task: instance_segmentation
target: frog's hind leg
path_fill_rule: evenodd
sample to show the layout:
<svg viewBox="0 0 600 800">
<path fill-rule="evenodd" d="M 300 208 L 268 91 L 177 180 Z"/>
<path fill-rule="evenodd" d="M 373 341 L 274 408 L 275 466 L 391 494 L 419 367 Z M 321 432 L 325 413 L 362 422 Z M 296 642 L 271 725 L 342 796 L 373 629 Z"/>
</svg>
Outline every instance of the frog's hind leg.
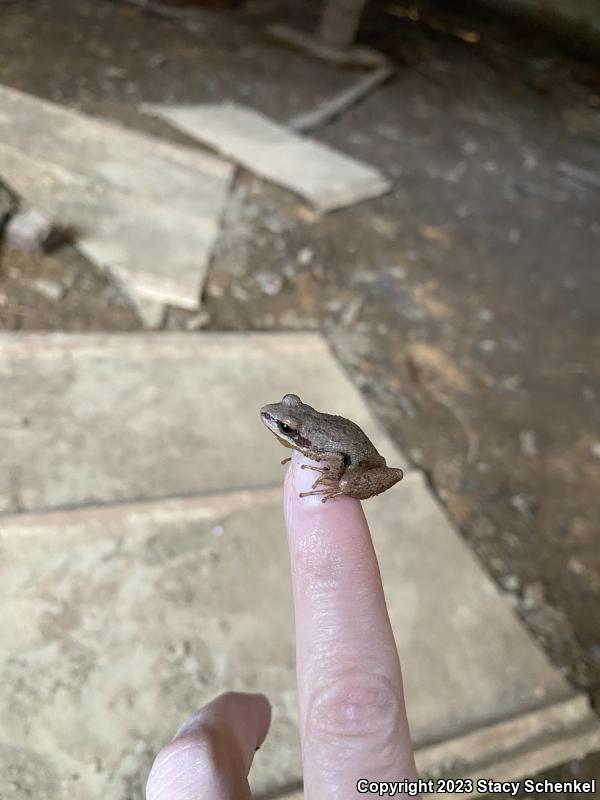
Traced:
<svg viewBox="0 0 600 800">
<path fill-rule="evenodd" d="M 299 493 L 299 497 L 303 498 L 309 496 L 322 495 L 321 502 L 324 503 L 328 500 L 339 496 L 343 495 L 343 492 L 339 490 L 339 487 L 336 482 L 336 485 L 331 485 L 326 488 L 305 492 Z"/>
<path fill-rule="evenodd" d="M 339 487 L 342 493 L 362 500 L 376 495 L 386 490 L 402 479 L 404 472 L 400 469 L 384 466 L 355 472 L 350 470 L 346 472 L 339 482 Z"/>
</svg>

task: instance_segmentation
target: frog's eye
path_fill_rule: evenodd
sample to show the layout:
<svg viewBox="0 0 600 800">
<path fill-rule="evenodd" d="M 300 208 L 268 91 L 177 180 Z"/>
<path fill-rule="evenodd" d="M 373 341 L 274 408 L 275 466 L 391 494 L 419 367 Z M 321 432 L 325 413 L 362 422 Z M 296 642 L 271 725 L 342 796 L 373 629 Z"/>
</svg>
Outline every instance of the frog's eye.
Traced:
<svg viewBox="0 0 600 800">
<path fill-rule="evenodd" d="M 278 421 L 278 426 L 281 432 L 288 435 L 294 433 L 295 431 L 293 427 L 282 421 Z"/>
</svg>

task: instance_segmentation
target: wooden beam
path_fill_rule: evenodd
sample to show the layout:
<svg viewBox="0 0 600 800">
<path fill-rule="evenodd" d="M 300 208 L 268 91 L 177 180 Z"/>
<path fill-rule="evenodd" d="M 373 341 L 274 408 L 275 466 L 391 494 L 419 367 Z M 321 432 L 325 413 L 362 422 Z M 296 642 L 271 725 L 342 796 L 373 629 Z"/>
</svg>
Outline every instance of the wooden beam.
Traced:
<svg viewBox="0 0 600 800">
<path fill-rule="evenodd" d="M 326 0 L 320 23 L 318 34 L 321 41 L 334 48 L 348 48 L 353 44 L 359 25 L 366 0 Z"/>
</svg>

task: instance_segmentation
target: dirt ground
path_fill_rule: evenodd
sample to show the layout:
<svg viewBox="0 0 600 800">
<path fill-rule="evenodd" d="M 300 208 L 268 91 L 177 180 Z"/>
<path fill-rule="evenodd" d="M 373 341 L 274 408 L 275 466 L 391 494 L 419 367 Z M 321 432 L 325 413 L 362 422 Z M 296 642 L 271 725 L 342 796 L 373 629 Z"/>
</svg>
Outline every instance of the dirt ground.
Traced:
<svg viewBox="0 0 600 800">
<path fill-rule="evenodd" d="M 323 330 L 346 369 L 405 452 L 427 475 L 453 520 L 551 658 L 574 683 L 600 702 L 600 72 L 586 49 L 484 12 L 444 11 L 439 4 L 371 3 L 361 31 L 361 42 L 386 53 L 398 67 L 394 78 L 358 106 L 316 132 L 316 137 L 381 168 L 394 182 L 388 196 L 319 219 L 296 197 L 239 172 L 206 289 L 202 314 L 168 310 L 163 327 L 192 330 Z M 180 140 L 157 122 L 144 119 L 134 109 L 138 102 L 237 100 L 285 121 L 355 81 L 356 73 L 321 63 L 271 41 L 265 32 L 270 22 L 289 18 L 306 30 L 313 24 L 320 4 L 251 0 L 234 9 L 224 2 L 170 21 L 116 0 L 23 0 L 1 8 L 0 67 L 3 83 Z M 0 260 L 0 325 L 7 329 L 132 330 L 142 327 L 132 306 L 116 285 L 67 247 L 39 260 L 6 250 Z M 562 766 L 547 777 L 600 777 L 600 755 Z"/>
</svg>

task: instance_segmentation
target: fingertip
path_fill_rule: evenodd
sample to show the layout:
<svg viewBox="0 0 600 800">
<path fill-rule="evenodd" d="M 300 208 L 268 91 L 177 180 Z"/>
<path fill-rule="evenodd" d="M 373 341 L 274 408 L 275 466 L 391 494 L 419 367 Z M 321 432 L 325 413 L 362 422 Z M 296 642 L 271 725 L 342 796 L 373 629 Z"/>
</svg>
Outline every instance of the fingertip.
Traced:
<svg viewBox="0 0 600 800">
<path fill-rule="evenodd" d="M 320 465 L 296 453 L 286 478 L 285 501 L 285 514 L 293 584 L 297 606 L 297 623 L 306 608 L 314 599 L 313 595 L 322 582 L 331 587 L 339 581 L 344 582 L 346 575 L 353 572 L 378 576 L 369 529 L 359 500 L 346 496 L 335 497 L 323 504 L 321 495 L 300 497 L 301 491 L 310 490 L 319 474 L 309 469 L 303 469 L 304 465 Z"/>
<path fill-rule="evenodd" d="M 319 473 L 310 467 L 320 468 L 321 464 L 307 458 L 298 452 L 294 452 L 290 466 L 294 494 L 302 508 L 313 507 L 319 508 L 323 505 L 321 496 L 315 495 L 304 497 L 300 497 L 301 493 L 309 492 L 313 490 L 313 486 L 319 477 Z"/>
<path fill-rule="evenodd" d="M 250 797 L 246 776 L 250 769 L 254 755 L 267 736 L 271 719 L 271 705 L 266 696 L 260 693 L 227 692 L 217 697 L 186 720 L 168 745 L 159 752 L 150 771 L 146 788 L 146 800 L 186 800 L 209 796 L 213 798 Z"/>
<path fill-rule="evenodd" d="M 311 467 L 322 468 L 324 463 L 310 460 L 295 450 L 284 480 L 284 509 L 288 530 L 292 530 L 297 523 L 305 524 L 310 521 L 322 518 L 334 519 L 345 516 L 352 508 L 360 508 L 360 502 L 347 496 L 335 497 L 324 502 L 321 494 L 305 494 L 319 489 L 315 484 L 321 474 Z"/>
<path fill-rule="evenodd" d="M 221 694 L 186 720 L 177 731 L 173 739 L 175 741 L 195 734 L 208 722 L 218 720 L 239 728 L 243 729 L 244 735 L 256 739 L 256 746 L 260 746 L 266 738 L 271 723 L 271 703 L 263 693 L 253 693 L 229 691 Z"/>
<path fill-rule="evenodd" d="M 253 693 L 247 695 L 253 707 L 253 712 L 257 721 L 257 739 L 256 750 L 264 743 L 271 724 L 272 714 L 272 707 L 270 702 L 266 695 L 262 693 Z"/>
</svg>

